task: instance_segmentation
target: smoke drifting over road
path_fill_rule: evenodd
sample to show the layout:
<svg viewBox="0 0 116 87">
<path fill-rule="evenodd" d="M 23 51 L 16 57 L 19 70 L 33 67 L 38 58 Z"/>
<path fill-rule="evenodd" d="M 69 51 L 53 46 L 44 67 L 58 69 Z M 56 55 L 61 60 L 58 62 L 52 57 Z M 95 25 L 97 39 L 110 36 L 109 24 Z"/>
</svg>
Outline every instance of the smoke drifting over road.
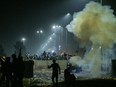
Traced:
<svg viewBox="0 0 116 87">
<path fill-rule="evenodd" d="M 84 46 L 88 45 L 86 44 L 91 41 L 92 43 L 92 47 L 89 53 L 85 55 L 85 63 L 90 64 L 91 68 L 91 73 L 93 76 L 94 77 L 98 77 L 100 76 L 101 66 L 101 59 L 102 57 L 101 52 L 101 48 L 111 48 L 114 42 L 115 44 L 116 40 L 116 18 L 113 14 L 113 10 L 109 7 L 111 6 L 103 6 L 99 3 L 95 2 L 91 1 L 93 2 L 88 3 L 83 10 L 83 11 L 78 12 L 73 14 L 73 20 L 70 24 L 66 26 L 68 30 L 69 31 L 71 32 L 80 39 L 80 45 Z"/>
</svg>

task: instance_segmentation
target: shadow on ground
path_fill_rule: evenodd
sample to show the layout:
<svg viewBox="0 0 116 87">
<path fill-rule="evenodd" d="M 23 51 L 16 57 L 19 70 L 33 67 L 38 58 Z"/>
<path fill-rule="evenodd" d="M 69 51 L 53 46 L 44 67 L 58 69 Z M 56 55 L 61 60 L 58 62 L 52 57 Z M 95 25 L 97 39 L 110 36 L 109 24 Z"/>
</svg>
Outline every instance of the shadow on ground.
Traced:
<svg viewBox="0 0 116 87">
<path fill-rule="evenodd" d="M 116 87 L 116 80 L 110 79 L 93 79 L 91 80 L 76 80 L 75 85 L 75 87 Z M 24 87 L 53 87 L 52 84 L 48 85 L 47 84 L 42 86 L 40 86 L 36 84 L 31 84 L 27 86 Z M 59 82 L 58 87 L 65 87 L 65 83 L 63 82 Z"/>
</svg>

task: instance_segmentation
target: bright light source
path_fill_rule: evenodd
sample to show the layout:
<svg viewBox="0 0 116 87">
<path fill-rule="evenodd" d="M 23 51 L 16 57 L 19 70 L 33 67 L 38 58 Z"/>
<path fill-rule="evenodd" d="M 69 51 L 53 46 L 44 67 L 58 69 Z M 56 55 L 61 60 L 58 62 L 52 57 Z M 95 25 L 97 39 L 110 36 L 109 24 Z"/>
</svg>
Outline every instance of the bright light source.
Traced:
<svg viewBox="0 0 116 87">
<path fill-rule="evenodd" d="M 40 29 L 40 33 L 43 33 L 42 29 L 41 31 Z"/>
<path fill-rule="evenodd" d="M 51 40 L 52 40 L 52 37 L 48 38 Z"/>
<path fill-rule="evenodd" d="M 53 25 L 52 28 L 54 29 L 58 29 L 63 27 L 59 25 L 58 25 Z"/>
<path fill-rule="evenodd" d="M 61 46 L 62 45 L 59 45 L 59 49 Z"/>
<path fill-rule="evenodd" d="M 58 27 L 59 28 L 61 28 L 60 24 Z"/>
<path fill-rule="evenodd" d="M 37 75 L 34 75 L 34 77 L 37 77 Z"/>
<path fill-rule="evenodd" d="M 37 35 L 39 32 L 40 31 L 37 31 Z"/>
<path fill-rule="evenodd" d="M 54 25 L 51 27 L 54 29 L 57 27 Z"/>
<path fill-rule="evenodd" d="M 37 34 L 41 33 L 42 35 L 43 31 L 42 30 L 38 31 L 40 30 L 37 30 Z"/>
<path fill-rule="evenodd" d="M 23 37 L 21 40 L 24 41 L 27 39 Z"/>
<path fill-rule="evenodd" d="M 59 45 L 59 50 L 61 50 L 61 45 Z"/>
<path fill-rule="evenodd" d="M 65 15 L 69 16 L 72 14 L 68 13 Z"/>
<path fill-rule="evenodd" d="M 56 50 L 52 50 L 52 53 L 56 52 L 54 51 Z"/>
</svg>

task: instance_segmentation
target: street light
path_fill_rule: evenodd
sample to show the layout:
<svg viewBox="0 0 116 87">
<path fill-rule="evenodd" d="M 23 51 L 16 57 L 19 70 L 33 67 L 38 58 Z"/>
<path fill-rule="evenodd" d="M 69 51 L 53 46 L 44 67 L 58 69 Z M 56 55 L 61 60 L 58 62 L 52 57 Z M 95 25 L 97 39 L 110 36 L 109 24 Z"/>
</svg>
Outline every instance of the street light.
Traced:
<svg viewBox="0 0 116 87">
<path fill-rule="evenodd" d="M 62 32 L 61 32 L 63 29 L 64 28 L 60 25 L 53 25 L 52 28 L 52 30 L 53 28 L 55 33 L 54 34 L 59 32 L 60 35 L 58 35 L 59 43 L 58 45 L 62 45 L 61 44 Z M 68 15 L 69 15 L 69 14 L 68 13 Z M 58 46 L 58 48 L 59 48 L 59 47 Z"/>
<path fill-rule="evenodd" d="M 43 30 L 37 30 L 37 34 L 40 34 L 38 33 L 42 34 L 43 32 Z"/>
<path fill-rule="evenodd" d="M 40 31 L 41 35 L 43 32 L 41 29 Z"/>
<path fill-rule="evenodd" d="M 41 37 L 39 37 L 43 34 L 43 30 L 37 30 L 36 32 L 39 39 L 38 40 L 40 46 L 41 43 Z"/>
<path fill-rule="evenodd" d="M 27 39 L 23 37 L 21 40 L 23 43 L 24 46 L 24 43 L 26 40 Z"/>
<path fill-rule="evenodd" d="M 43 34 L 43 30 L 37 30 L 36 32 L 38 35 L 40 40 L 40 34 Z"/>
<path fill-rule="evenodd" d="M 70 16 L 72 14 L 68 13 L 67 12 L 66 16 Z"/>
<path fill-rule="evenodd" d="M 52 37 L 50 37 L 49 40 L 52 40 Z"/>
<path fill-rule="evenodd" d="M 54 25 L 51 27 L 54 29 L 57 27 Z"/>
</svg>

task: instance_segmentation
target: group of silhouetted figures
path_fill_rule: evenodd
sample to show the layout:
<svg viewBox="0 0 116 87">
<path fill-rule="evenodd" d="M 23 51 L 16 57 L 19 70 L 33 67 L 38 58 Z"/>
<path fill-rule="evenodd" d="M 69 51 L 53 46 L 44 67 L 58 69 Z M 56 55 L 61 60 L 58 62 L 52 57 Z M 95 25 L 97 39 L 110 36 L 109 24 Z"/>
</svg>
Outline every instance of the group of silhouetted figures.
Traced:
<svg viewBox="0 0 116 87">
<path fill-rule="evenodd" d="M 4 83 L 6 87 L 23 87 L 23 80 L 24 70 L 25 68 L 22 56 L 20 54 L 20 52 L 18 58 L 17 58 L 15 54 L 12 54 L 12 61 L 11 63 L 10 60 L 11 58 L 9 57 L 6 58 L 4 62 L 3 60 L 1 63 L 2 67 L 1 66 L 2 76 L 0 82 L 0 84 L 3 84 Z M 48 65 L 48 68 L 52 68 L 52 77 L 53 87 L 58 87 L 58 74 L 61 74 L 61 70 L 59 64 L 55 62 L 57 61 L 55 60 L 52 61 L 54 62 L 50 65 Z M 67 65 L 67 69 L 64 70 L 64 75 L 65 87 L 75 87 L 75 76 L 69 72 L 71 72 L 71 66 L 69 65 Z"/>
<path fill-rule="evenodd" d="M 67 67 L 64 71 L 64 75 L 65 87 L 75 87 L 75 81 L 76 79 L 73 73 L 71 73 L 71 67 L 73 67 L 69 64 L 68 66 L 67 64 Z M 48 68 L 52 68 L 52 77 L 53 87 L 58 87 L 58 74 L 61 74 L 61 70 L 58 63 L 56 63 L 56 60 L 53 60 L 53 65 L 52 63 L 49 67 L 48 65 Z M 54 81 L 54 79 L 55 79 L 55 80 Z"/>
<path fill-rule="evenodd" d="M 76 79 L 73 73 L 71 73 L 72 69 L 71 67 L 73 66 L 69 65 L 71 64 L 67 65 L 67 67 L 64 71 L 64 77 L 65 83 L 65 87 L 76 87 L 76 83 L 75 85 Z"/>
<path fill-rule="evenodd" d="M 6 57 L 6 59 L 1 62 L 1 69 L 2 75 L 0 81 L 0 85 L 4 83 L 6 87 L 23 87 L 23 74 L 25 66 L 24 65 L 22 56 L 20 56 L 17 58 L 15 54 L 12 54 L 12 62 L 10 62 L 11 57 L 10 59 L 10 57 Z"/>
</svg>

